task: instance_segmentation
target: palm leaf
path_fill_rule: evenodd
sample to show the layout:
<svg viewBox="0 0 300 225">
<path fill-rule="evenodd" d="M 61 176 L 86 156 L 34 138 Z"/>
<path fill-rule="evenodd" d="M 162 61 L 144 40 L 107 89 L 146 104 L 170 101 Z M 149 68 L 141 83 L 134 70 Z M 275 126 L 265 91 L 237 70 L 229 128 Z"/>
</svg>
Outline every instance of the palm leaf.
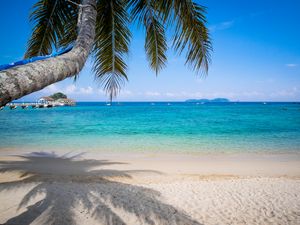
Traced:
<svg viewBox="0 0 300 225">
<path fill-rule="evenodd" d="M 209 36 L 208 30 L 205 25 L 206 24 L 205 13 L 205 8 L 189 0 L 175 0 L 174 5 L 175 15 L 178 15 L 178 22 L 176 28 L 176 33 L 173 44 L 176 50 L 180 53 L 187 47 L 186 63 L 192 66 L 194 70 L 198 71 L 203 68 L 207 73 L 210 60 L 210 51 L 212 50 L 210 37 Z"/>
<path fill-rule="evenodd" d="M 94 69 L 96 78 L 98 78 L 111 99 L 117 95 L 124 82 L 127 78 L 126 72 L 127 66 L 124 60 L 124 58 L 128 52 L 128 48 L 131 36 L 131 34 L 128 28 L 129 18 L 128 14 L 126 10 L 127 5 L 126 1 L 120 0 L 99 0 L 97 6 L 96 38 L 93 50 L 94 56 Z"/>
<path fill-rule="evenodd" d="M 133 20 L 138 20 L 140 24 L 144 24 L 146 33 L 145 42 L 145 47 L 147 58 L 150 63 L 150 67 L 155 70 L 156 74 L 164 67 L 167 60 L 166 54 L 167 48 L 167 44 L 166 40 L 165 29 L 155 7 L 155 2 L 151 1 L 143 0 L 131 0 L 129 4 L 131 8 L 131 12 L 132 14 Z"/>
<path fill-rule="evenodd" d="M 207 73 L 210 61 L 210 53 L 212 50 L 212 46 L 211 41 L 208 30 L 205 24 L 207 23 L 205 15 L 206 11 L 205 7 L 199 5 L 191 0 L 157 0 L 155 4 L 156 7 L 165 22 L 169 25 L 175 25 L 175 32 L 173 40 L 173 46 L 175 50 L 180 54 L 186 50 L 186 64 L 189 64 L 194 70 L 198 71 L 202 69 Z"/>
<path fill-rule="evenodd" d="M 30 20 L 34 25 L 32 33 L 30 38 L 28 42 L 27 50 L 25 54 L 25 59 L 33 56 L 50 54 L 54 48 L 63 45 L 67 45 L 67 43 L 73 41 L 75 36 L 66 38 L 68 33 L 70 37 L 75 31 L 75 27 L 70 24 L 76 24 L 77 11 L 76 6 L 72 4 L 65 0 L 39 0 L 34 6 L 30 16 Z"/>
<path fill-rule="evenodd" d="M 68 4 L 69 11 L 68 9 L 67 19 L 68 20 L 64 21 L 64 28 L 63 32 L 64 32 L 58 39 L 58 46 L 56 47 L 64 47 L 68 46 L 73 43 L 74 43 L 77 37 L 77 25 L 78 13 L 79 9 L 73 4 L 69 5 Z M 73 0 L 73 2 L 78 3 L 81 1 L 79 0 Z"/>
</svg>

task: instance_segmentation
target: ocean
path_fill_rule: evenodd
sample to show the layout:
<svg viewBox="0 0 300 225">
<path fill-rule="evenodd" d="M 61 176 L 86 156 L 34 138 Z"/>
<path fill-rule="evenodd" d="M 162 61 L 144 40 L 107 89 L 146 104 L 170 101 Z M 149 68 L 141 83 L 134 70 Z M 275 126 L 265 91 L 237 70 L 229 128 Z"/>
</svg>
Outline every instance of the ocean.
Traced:
<svg viewBox="0 0 300 225">
<path fill-rule="evenodd" d="M 74 107 L 60 107 L 41 109 L 23 109 L 19 107 L 14 110 L 6 108 L 0 112 L 0 150 L 35 151 L 64 151 L 95 152 L 99 151 L 112 152 L 171 152 L 194 153 L 254 153 L 258 152 L 269 153 L 300 153 L 300 103 L 244 103 L 240 102 L 234 103 L 209 103 L 201 104 L 181 102 L 129 102 L 113 103 L 110 107 L 103 102 L 80 102 Z"/>
</svg>

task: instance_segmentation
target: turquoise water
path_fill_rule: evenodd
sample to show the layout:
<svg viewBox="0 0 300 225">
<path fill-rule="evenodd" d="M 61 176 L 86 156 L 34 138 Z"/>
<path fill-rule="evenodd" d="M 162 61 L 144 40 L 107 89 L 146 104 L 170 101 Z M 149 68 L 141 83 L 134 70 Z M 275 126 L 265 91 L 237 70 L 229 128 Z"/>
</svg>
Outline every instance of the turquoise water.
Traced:
<svg viewBox="0 0 300 225">
<path fill-rule="evenodd" d="M 155 152 L 159 151 L 176 152 L 294 152 L 300 152 L 300 104 L 292 103 L 208 103 L 204 104 L 188 103 L 155 103 L 114 103 L 111 107 L 103 103 L 87 103 L 80 103 L 75 107 L 61 107 L 46 109 L 21 109 L 11 110 L 6 108 L 0 112 L 0 149 L 32 150 L 43 151 L 53 150 L 90 151 L 120 151 Z"/>
</svg>

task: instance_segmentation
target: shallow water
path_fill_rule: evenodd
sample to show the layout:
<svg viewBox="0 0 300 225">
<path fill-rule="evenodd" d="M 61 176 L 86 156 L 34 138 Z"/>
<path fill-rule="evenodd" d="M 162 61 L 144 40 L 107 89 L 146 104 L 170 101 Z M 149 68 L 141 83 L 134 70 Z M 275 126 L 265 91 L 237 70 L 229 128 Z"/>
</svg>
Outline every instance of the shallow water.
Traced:
<svg viewBox="0 0 300 225">
<path fill-rule="evenodd" d="M 80 151 L 118 151 L 151 152 L 163 151 L 170 152 L 261 152 L 281 153 L 300 152 L 300 104 L 292 103 L 208 103 L 204 104 L 188 103 L 172 103 L 162 102 L 151 103 L 147 102 L 133 103 L 114 103 L 110 107 L 104 103 L 90 102 L 83 102 L 74 107 L 59 107 L 47 109 L 29 109 L 23 110 L 19 108 L 12 110 L 6 108 L 0 112 L 0 149 L 11 149 L 37 151 L 61 150 Z"/>
</svg>

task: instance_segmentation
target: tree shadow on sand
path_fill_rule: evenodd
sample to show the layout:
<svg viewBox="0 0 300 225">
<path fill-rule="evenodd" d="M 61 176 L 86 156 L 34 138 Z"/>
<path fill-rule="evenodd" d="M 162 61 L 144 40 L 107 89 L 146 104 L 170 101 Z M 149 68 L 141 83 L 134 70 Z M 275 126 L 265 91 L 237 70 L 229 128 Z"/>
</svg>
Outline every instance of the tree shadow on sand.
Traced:
<svg viewBox="0 0 300 225">
<path fill-rule="evenodd" d="M 151 189 L 138 186 L 113 180 L 115 178 L 126 178 L 130 179 L 132 174 L 136 172 L 151 172 L 149 171 L 127 171 L 103 169 L 98 167 L 120 164 L 120 162 L 114 162 L 103 160 L 77 159 L 78 157 L 57 156 L 56 154 L 35 153 L 24 156 L 18 156 L 23 160 L 9 161 L 0 161 L 0 172 L 20 172 L 22 179 L 10 182 L 0 183 L 0 191 L 14 191 L 27 185 L 32 185 L 32 187 L 19 203 L 19 209 L 26 207 L 25 211 L 18 215 L 8 220 L 5 224 L 20 224 L 24 225 L 33 224 L 57 224 L 72 225 L 77 223 L 79 217 L 83 218 L 96 220 L 97 224 L 110 225 L 137 224 L 162 225 L 201 225 L 183 212 L 160 200 L 160 193 Z M 120 212 L 124 215 L 133 215 L 135 222 L 130 222 L 122 216 L 120 216 Z"/>
</svg>

